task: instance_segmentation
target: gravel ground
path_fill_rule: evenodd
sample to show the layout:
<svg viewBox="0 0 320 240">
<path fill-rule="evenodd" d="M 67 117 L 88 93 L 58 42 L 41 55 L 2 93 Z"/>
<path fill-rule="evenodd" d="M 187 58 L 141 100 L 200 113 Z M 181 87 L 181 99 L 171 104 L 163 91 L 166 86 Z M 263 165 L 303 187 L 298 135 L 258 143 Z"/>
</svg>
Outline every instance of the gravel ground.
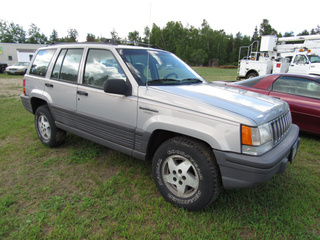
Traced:
<svg viewBox="0 0 320 240">
<path fill-rule="evenodd" d="M 22 76 L 18 76 L 14 78 L 9 78 L 3 77 L 5 78 L 0 78 L 0 97 L 8 97 L 12 98 L 16 97 L 18 98 L 23 91 L 23 78 Z"/>
</svg>

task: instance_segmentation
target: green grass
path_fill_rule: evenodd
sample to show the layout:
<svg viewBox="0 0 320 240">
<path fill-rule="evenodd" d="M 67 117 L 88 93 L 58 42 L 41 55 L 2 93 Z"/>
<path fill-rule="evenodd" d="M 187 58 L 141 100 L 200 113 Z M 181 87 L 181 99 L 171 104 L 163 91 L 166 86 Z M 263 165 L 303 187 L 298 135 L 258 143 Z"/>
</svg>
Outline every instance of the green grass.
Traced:
<svg viewBox="0 0 320 240">
<path fill-rule="evenodd" d="M 255 188 L 223 191 L 219 197 L 208 209 L 198 212 L 189 212 L 178 208 L 165 201 L 158 192 L 152 179 L 151 163 L 141 161 L 69 134 L 63 146 L 51 149 L 44 146 L 39 140 L 34 129 L 33 116 L 24 109 L 18 98 L 0 98 L 0 239 L 320 239 L 320 138 L 308 135 L 301 135 L 301 144 L 296 158 L 293 164 L 288 166 L 284 174 L 276 176 L 267 182 Z"/>
<path fill-rule="evenodd" d="M 6 78 L 7 79 L 13 79 L 20 78 L 22 80 L 23 79 L 23 75 L 15 75 L 4 73 L 0 73 L 0 79 Z"/>
<path fill-rule="evenodd" d="M 216 81 L 235 81 L 236 79 L 237 73 L 237 69 L 235 68 L 218 68 L 198 67 L 193 67 L 194 70 L 207 81 L 209 82 Z"/>
</svg>

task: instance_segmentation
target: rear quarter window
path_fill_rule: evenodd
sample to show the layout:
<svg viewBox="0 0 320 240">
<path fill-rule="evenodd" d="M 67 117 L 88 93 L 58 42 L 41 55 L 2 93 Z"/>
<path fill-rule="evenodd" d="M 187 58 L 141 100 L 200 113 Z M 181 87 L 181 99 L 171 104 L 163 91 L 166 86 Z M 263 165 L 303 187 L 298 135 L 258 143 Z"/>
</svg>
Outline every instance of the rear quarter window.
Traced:
<svg viewBox="0 0 320 240">
<path fill-rule="evenodd" d="M 56 50 L 57 49 L 46 49 L 42 50 L 39 50 L 32 65 L 29 73 L 33 75 L 43 76 L 43 77 L 45 76 L 49 65 L 54 54 Z"/>
</svg>

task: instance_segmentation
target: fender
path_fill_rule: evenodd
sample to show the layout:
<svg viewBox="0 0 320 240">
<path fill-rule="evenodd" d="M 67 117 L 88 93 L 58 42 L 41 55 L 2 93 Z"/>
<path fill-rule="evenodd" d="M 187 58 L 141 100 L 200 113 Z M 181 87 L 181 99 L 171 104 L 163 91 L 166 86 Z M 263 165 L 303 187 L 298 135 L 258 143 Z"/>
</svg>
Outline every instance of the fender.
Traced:
<svg viewBox="0 0 320 240">
<path fill-rule="evenodd" d="M 218 120 L 208 117 L 205 118 L 196 114 L 191 117 L 185 118 L 184 117 L 168 115 L 164 113 L 165 114 L 155 114 L 147 119 L 142 126 L 138 126 L 136 131 L 138 135 L 142 136 L 141 141 L 147 143 L 150 137 L 155 131 L 160 130 L 178 133 L 179 134 L 189 136 L 198 139 L 200 139 L 210 145 L 212 149 L 216 149 L 220 150 L 223 149 L 229 151 L 240 152 L 240 147 L 239 143 L 240 135 L 240 125 L 237 123 L 225 120 Z"/>
</svg>

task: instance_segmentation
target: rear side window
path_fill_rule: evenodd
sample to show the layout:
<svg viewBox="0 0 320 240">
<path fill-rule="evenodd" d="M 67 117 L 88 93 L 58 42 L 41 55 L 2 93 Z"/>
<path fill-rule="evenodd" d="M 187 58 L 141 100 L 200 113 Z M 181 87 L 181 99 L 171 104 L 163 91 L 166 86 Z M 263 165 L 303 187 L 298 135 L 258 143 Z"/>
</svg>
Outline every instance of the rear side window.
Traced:
<svg viewBox="0 0 320 240">
<path fill-rule="evenodd" d="M 288 77 L 284 76 L 279 78 L 274 82 L 273 87 L 273 91 L 275 91 L 297 95 L 307 97 L 320 99 L 320 84 L 317 82 L 307 79 L 295 77 Z"/>
<path fill-rule="evenodd" d="M 45 76 L 49 65 L 54 54 L 56 50 L 57 49 L 47 49 L 43 50 L 40 50 L 37 54 L 33 63 L 30 70 L 30 74 L 42 76 Z"/>
<path fill-rule="evenodd" d="M 62 49 L 58 57 L 51 75 L 51 78 L 68 81 L 73 82 L 77 82 L 79 70 L 79 67 L 83 51 L 83 49 Z"/>
</svg>

